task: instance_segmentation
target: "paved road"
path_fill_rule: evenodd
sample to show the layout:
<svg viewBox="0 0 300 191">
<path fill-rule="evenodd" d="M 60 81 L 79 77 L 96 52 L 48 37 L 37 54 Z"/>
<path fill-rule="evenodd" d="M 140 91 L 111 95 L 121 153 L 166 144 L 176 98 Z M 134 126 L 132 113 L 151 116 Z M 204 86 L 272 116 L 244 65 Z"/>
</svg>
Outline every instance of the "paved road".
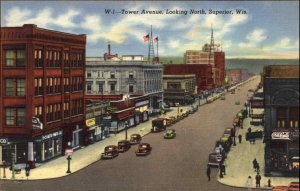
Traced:
<svg viewBox="0 0 300 191">
<path fill-rule="evenodd" d="M 71 175 L 58 179 L 34 181 L 4 181 L 0 182 L 0 190 L 7 191 L 73 191 L 97 191 L 101 190 L 106 191 L 181 191 L 236 191 L 245 189 L 224 186 L 216 181 L 217 169 L 212 169 L 211 181 L 207 182 L 206 172 L 207 156 L 213 149 L 215 141 L 221 136 L 225 127 L 230 127 L 234 116 L 243 106 L 243 104 L 247 98 L 247 91 L 250 87 L 253 88 L 257 85 L 257 80 L 256 83 L 252 82 L 243 86 L 234 94 L 226 94 L 226 100 L 218 100 L 212 103 L 203 106 L 195 113 L 177 123 L 170 128 L 176 128 L 177 136 L 174 140 L 164 140 L 162 133 L 149 134 L 143 138 L 143 142 L 147 142 L 151 144 L 153 148 L 152 152 L 149 156 L 141 157 L 136 157 L 134 153 L 136 146 L 134 146 L 127 152 L 112 160 L 98 161 L 84 169 Z M 242 105 L 235 105 L 234 101 L 240 101 Z"/>
</svg>

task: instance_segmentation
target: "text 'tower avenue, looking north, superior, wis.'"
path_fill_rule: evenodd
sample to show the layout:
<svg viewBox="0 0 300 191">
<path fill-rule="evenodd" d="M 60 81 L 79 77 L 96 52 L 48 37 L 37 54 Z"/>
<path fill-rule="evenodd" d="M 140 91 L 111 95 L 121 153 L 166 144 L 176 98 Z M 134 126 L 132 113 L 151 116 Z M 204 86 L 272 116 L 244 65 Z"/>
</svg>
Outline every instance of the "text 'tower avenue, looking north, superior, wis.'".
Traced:
<svg viewBox="0 0 300 191">
<path fill-rule="evenodd" d="M 110 9 L 105 9 L 105 14 L 116 14 L 131 15 L 135 15 L 139 14 L 142 15 L 151 14 L 156 15 L 154 14 L 162 15 L 166 14 L 167 15 L 182 15 L 195 14 L 204 15 L 208 14 L 221 15 L 240 14 L 248 14 L 246 10 L 241 9 L 227 10 L 216 10 L 210 9 L 206 10 L 202 9 L 195 9 L 183 10 L 175 9 L 155 10 L 148 10 L 146 9 L 138 10 L 120 9 L 122 10 Z"/>
</svg>

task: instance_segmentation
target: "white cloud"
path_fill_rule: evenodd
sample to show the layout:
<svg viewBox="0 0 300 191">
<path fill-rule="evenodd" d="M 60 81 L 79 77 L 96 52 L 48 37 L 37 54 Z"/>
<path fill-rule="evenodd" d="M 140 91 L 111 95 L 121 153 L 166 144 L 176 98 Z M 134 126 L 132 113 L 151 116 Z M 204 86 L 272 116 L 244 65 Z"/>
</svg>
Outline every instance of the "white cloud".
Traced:
<svg viewBox="0 0 300 191">
<path fill-rule="evenodd" d="M 265 34 L 265 30 L 258 28 L 257 28 L 246 36 L 246 39 L 250 42 L 259 43 L 265 40 L 268 37 Z"/>
<path fill-rule="evenodd" d="M 30 10 L 26 9 L 20 9 L 19 7 L 15 7 L 11 9 L 9 9 L 7 14 L 5 18 L 6 24 L 6 26 L 20 26 L 24 24 L 23 20 L 26 18 L 27 18 L 32 15 L 32 12 Z"/>
</svg>

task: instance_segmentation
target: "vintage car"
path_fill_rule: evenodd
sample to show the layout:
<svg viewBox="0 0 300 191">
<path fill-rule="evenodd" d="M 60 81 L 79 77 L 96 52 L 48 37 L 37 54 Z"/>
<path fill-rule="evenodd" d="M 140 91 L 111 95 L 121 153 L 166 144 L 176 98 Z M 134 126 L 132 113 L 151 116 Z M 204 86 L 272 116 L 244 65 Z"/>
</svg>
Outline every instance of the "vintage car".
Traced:
<svg viewBox="0 0 300 191">
<path fill-rule="evenodd" d="M 124 152 L 130 149 L 131 147 L 131 145 L 129 141 L 127 140 L 122 140 L 118 142 L 118 151 L 120 152 Z"/>
<path fill-rule="evenodd" d="M 224 131 L 223 135 L 227 136 L 225 135 L 231 136 L 234 130 L 234 128 L 228 127 L 224 130 Z"/>
<path fill-rule="evenodd" d="M 167 124 L 167 120 L 164 118 L 159 118 L 152 120 L 152 125 L 151 132 L 157 132 L 164 131 L 166 128 Z"/>
<path fill-rule="evenodd" d="M 220 163 L 222 160 L 222 155 L 218 153 L 210 153 L 208 159 L 208 165 L 214 167 L 218 167 Z"/>
<path fill-rule="evenodd" d="M 272 187 L 272 191 L 299 191 L 299 182 L 290 182 L 288 186 L 276 186 Z"/>
<path fill-rule="evenodd" d="M 142 138 L 140 134 L 133 134 L 130 136 L 130 141 L 129 139 L 130 144 L 133 144 L 131 145 L 135 144 L 139 144 L 141 142 Z"/>
<path fill-rule="evenodd" d="M 170 139 L 175 138 L 176 134 L 175 129 L 171 129 L 167 130 L 164 134 L 164 138 L 166 139 Z"/>
<path fill-rule="evenodd" d="M 227 154 L 228 152 L 229 151 L 232 144 L 232 140 L 230 136 L 231 135 L 224 135 L 220 138 L 221 139 L 217 141 L 215 145 L 216 148 L 220 146 L 218 145 L 221 145 L 223 149 L 224 149 Z"/>
<path fill-rule="evenodd" d="M 150 153 L 152 149 L 152 148 L 149 143 L 140 143 L 137 150 L 135 152 L 137 157 L 138 156 L 142 156 L 150 154 Z"/>
<path fill-rule="evenodd" d="M 104 153 L 101 154 L 101 159 L 111 159 L 119 155 L 118 148 L 117 146 L 113 145 L 108 145 L 110 146 L 106 146 L 104 149 Z"/>
</svg>

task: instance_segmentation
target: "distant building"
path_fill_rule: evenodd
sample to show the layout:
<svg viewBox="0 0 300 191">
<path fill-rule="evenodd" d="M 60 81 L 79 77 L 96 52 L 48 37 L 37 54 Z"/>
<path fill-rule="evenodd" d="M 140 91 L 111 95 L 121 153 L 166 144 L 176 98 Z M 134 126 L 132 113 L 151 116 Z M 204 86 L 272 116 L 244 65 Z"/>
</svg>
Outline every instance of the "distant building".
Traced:
<svg viewBox="0 0 300 191">
<path fill-rule="evenodd" d="M 164 101 L 167 102 L 177 103 L 184 104 L 188 104 L 193 103 L 194 99 L 195 98 L 197 93 L 196 88 L 196 77 L 193 73 L 192 75 L 163 75 L 164 87 Z"/>
<path fill-rule="evenodd" d="M 204 46 L 202 50 L 187 50 L 184 55 L 184 60 L 185 64 L 200 64 L 205 65 L 209 64 L 212 66 L 212 70 L 213 86 L 215 87 L 219 87 L 223 85 L 225 77 L 225 53 L 223 52 L 214 51 L 210 53 L 208 48 Z M 206 44 L 206 46 L 210 46 L 208 45 Z"/>
<path fill-rule="evenodd" d="M 189 64 L 191 65 L 185 64 L 165 64 L 164 67 L 164 75 L 186 75 L 193 74 L 196 76 L 196 80 L 197 92 L 198 93 L 205 90 L 211 90 L 213 87 L 212 66 L 208 64 L 204 65 L 205 64 Z"/>
<path fill-rule="evenodd" d="M 299 66 L 296 65 L 292 66 L 284 65 L 286 66 L 276 66 L 272 65 L 264 68 L 263 77 L 265 120 L 265 174 L 269 176 L 299 176 Z"/>
<path fill-rule="evenodd" d="M 122 58 L 123 61 L 144 61 L 144 56 L 142 55 L 123 55 Z"/>
<path fill-rule="evenodd" d="M 35 162 L 43 162 L 63 154 L 69 142 L 71 147 L 76 148 L 86 144 L 85 134 L 86 130 L 85 121 L 85 104 L 84 100 L 85 64 L 86 35 L 77 35 L 39 28 L 35 25 L 30 24 L 26 24 L 21 27 L 1 27 L 1 56 L 0 85 L 1 89 L 0 94 L 0 138 L 8 140 L 6 144 L 0 144 L 0 161 L 11 162 L 11 153 L 16 154 L 16 163 Z"/>
</svg>

